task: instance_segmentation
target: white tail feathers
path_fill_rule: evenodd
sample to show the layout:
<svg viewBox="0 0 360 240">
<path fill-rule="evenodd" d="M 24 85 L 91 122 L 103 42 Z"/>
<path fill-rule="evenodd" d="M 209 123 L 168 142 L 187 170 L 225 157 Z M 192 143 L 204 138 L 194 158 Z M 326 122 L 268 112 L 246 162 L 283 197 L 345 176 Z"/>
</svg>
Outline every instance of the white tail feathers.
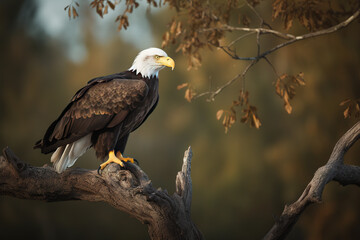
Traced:
<svg viewBox="0 0 360 240">
<path fill-rule="evenodd" d="M 59 173 L 60 173 L 67 169 L 67 168 L 72 166 L 80 156 L 84 154 L 91 146 L 91 134 L 89 134 L 84 137 L 72 143 L 68 144 L 65 146 L 58 147 L 56 151 L 52 154 L 51 158 L 51 162 L 53 162 L 55 170 Z"/>
</svg>

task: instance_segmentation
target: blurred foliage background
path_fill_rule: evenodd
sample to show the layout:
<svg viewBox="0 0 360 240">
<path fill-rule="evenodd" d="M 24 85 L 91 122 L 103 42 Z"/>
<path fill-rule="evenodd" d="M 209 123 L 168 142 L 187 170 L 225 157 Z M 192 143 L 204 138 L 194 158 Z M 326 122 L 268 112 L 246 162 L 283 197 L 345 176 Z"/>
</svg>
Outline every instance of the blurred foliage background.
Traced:
<svg viewBox="0 0 360 240">
<path fill-rule="evenodd" d="M 340 102 L 347 98 L 359 98 L 360 91 L 360 22 L 356 21 L 340 32 L 296 43 L 274 53 L 270 57 L 274 65 L 283 72 L 305 72 L 306 87 L 299 88 L 297 95 L 292 102 L 293 112 L 290 116 L 283 110 L 283 102 L 275 93 L 273 84 L 276 78 L 266 62 L 259 62 L 247 75 L 247 87 L 251 94 L 251 102 L 257 106 L 262 125 L 259 130 L 237 122 L 226 135 L 216 116 L 216 111 L 229 105 L 239 91 L 240 86 L 236 84 L 210 103 L 201 98 L 189 104 L 176 86 L 190 79 L 197 87 L 208 88 L 209 83 L 220 85 L 233 77 L 245 63 L 234 61 L 221 51 L 203 51 L 202 66 L 196 70 L 187 71 L 187 59 L 170 46 L 165 49 L 176 62 L 175 71 L 163 70 L 160 74 L 160 101 L 156 110 L 142 127 L 131 135 L 125 152 L 137 159 L 156 187 L 166 188 L 171 194 L 174 190 L 176 173 L 180 170 L 183 153 L 188 145 L 192 146 L 194 154 L 192 163 L 193 195 L 192 216 L 194 221 L 207 239 L 260 239 L 272 226 L 276 217 L 280 215 L 285 204 L 296 200 L 312 177 L 317 168 L 326 163 L 337 140 L 355 123 L 357 119 L 344 119 Z M 131 24 L 127 31 L 116 31 L 117 26 L 110 14 L 101 19 L 88 7 L 79 8 L 80 17 L 70 21 L 63 9 L 67 3 L 63 1 L 28 0 L 1 0 L 0 8 L 0 147 L 8 146 L 23 160 L 39 167 L 49 162 L 50 157 L 32 149 L 33 143 L 42 137 L 49 124 L 57 117 L 75 92 L 93 77 L 119 72 L 129 68 L 138 51 L 152 46 L 159 47 L 173 12 L 166 7 L 149 11 L 144 7 L 140 7 L 129 17 Z M 105 204 L 75 201 L 52 203 L 16 199 L 9 197 L 0 196 L 0 231 L 3 239 L 100 239 L 148 239 L 146 226 Z M 311 206 L 301 217 L 288 239 L 360 239 L 360 190 L 353 186 L 341 187 L 335 183 L 329 183 L 325 190 L 322 204 Z M 94 169 L 99 165 L 92 150 L 78 160 L 75 167 Z M 346 155 L 346 163 L 359 164 L 360 147 L 358 142 Z M 271 19 L 271 6 L 266 1 L 257 7 L 266 19 Z M 243 55 L 251 55 L 254 39 L 249 39 L 241 49 Z"/>
</svg>

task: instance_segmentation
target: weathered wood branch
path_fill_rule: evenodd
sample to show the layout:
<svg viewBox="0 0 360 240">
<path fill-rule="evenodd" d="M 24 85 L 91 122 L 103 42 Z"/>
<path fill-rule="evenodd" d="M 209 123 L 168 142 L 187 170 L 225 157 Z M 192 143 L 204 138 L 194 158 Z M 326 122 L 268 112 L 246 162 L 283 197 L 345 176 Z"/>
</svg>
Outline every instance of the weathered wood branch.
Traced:
<svg viewBox="0 0 360 240">
<path fill-rule="evenodd" d="M 102 201 L 107 203 L 120 210 L 129 214 L 148 226 L 148 231 L 151 239 L 203 239 L 203 236 L 192 221 L 190 213 L 191 207 L 192 186 L 190 173 L 192 153 L 190 147 L 185 153 L 182 170 L 178 174 L 176 180 L 176 191 L 171 197 L 166 190 L 154 189 L 147 175 L 136 165 L 130 163 L 126 165 L 127 170 L 121 170 L 119 165 L 115 164 L 111 164 L 106 168 L 101 177 L 94 169 L 93 171 L 79 168 L 70 169 L 60 174 L 54 171 L 53 167 L 35 167 L 23 162 L 8 148 L 4 149 L 3 156 L 0 156 L 0 194 L 12 196 L 17 198 L 50 201 L 83 200 L 90 201 Z"/>
<path fill-rule="evenodd" d="M 330 157 L 327 163 L 316 171 L 314 176 L 297 201 L 289 205 L 286 205 L 280 217 L 276 221 L 274 225 L 266 235 L 264 239 L 268 240 L 273 239 L 284 239 L 291 230 L 294 225 L 307 206 L 314 203 L 320 203 L 322 199 L 322 194 L 326 184 L 331 181 L 335 181 L 345 186 L 345 185 L 354 184 L 360 187 L 360 167 L 351 165 L 344 164 L 344 155 L 350 148 L 360 137 L 360 122 L 357 122 L 354 126 L 343 135 L 336 144 Z"/>
</svg>

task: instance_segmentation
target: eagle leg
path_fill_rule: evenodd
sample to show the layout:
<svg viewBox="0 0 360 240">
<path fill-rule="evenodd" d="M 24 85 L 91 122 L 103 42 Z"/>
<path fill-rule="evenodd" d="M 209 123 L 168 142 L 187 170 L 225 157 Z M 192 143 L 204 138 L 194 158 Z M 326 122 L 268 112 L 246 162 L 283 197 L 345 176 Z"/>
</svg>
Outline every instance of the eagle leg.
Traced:
<svg viewBox="0 0 360 240">
<path fill-rule="evenodd" d="M 116 156 L 116 157 L 120 159 L 124 162 L 129 162 L 134 163 L 135 161 L 138 162 L 133 158 L 125 158 L 120 151 L 117 151 Z"/>
<path fill-rule="evenodd" d="M 115 150 L 113 150 L 109 152 L 109 156 L 108 160 L 103 163 L 99 166 L 98 171 L 97 171 L 100 176 L 102 171 L 108 164 L 112 163 L 116 163 L 120 165 L 120 166 L 124 168 L 125 166 L 123 162 L 129 162 L 134 163 L 134 159 L 132 158 L 127 158 L 123 157 L 123 156 L 119 150 L 115 156 L 114 151 Z M 135 161 L 137 162 L 136 159 Z"/>
</svg>

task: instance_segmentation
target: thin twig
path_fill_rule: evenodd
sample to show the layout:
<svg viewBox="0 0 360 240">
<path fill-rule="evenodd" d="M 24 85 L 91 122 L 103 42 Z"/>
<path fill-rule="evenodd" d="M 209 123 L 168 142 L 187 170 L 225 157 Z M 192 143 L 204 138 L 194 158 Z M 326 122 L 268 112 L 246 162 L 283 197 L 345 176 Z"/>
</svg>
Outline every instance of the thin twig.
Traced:
<svg viewBox="0 0 360 240">
<path fill-rule="evenodd" d="M 208 99 L 206 100 L 210 101 L 214 101 L 216 96 L 226 88 L 231 85 L 237 80 L 239 79 L 243 79 L 248 71 L 257 61 L 258 60 L 254 60 L 249 64 L 247 65 L 243 71 L 235 76 L 234 78 L 227 82 L 216 90 L 217 91 L 212 91 L 204 92 L 195 96 L 194 99 L 207 95 L 210 95 Z"/>
<path fill-rule="evenodd" d="M 271 62 L 267 57 L 264 57 L 264 58 L 266 61 L 271 67 L 273 71 L 277 77 L 278 78 L 280 78 L 280 76 L 277 71 L 273 64 Z"/>
<path fill-rule="evenodd" d="M 344 21 L 332 27 L 322 30 L 297 36 L 291 34 L 285 33 L 270 29 L 262 28 L 232 27 L 234 26 L 224 25 L 218 28 L 210 28 L 200 30 L 202 31 L 210 31 L 217 30 L 230 31 L 234 31 L 255 32 L 261 34 L 271 34 L 278 37 L 285 39 L 290 39 L 283 43 L 277 45 L 269 50 L 262 53 L 255 57 L 246 57 L 232 56 L 232 58 L 239 60 L 254 60 L 254 58 L 260 59 L 273 52 L 281 48 L 296 42 L 310 38 L 316 37 L 335 32 L 347 26 L 352 22 L 358 17 L 360 13 L 360 8 L 356 12 Z"/>
<path fill-rule="evenodd" d="M 240 36 L 227 45 L 226 47 L 229 48 L 234 44 L 244 38 L 248 37 L 248 36 L 253 34 L 257 32 L 250 32 L 245 34 L 244 34 Z"/>
<path fill-rule="evenodd" d="M 360 13 L 360 9 L 358 9 L 355 13 L 346 20 L 332 27 L 323 30 L 319 30 L 319 31 L 306 34 L 300 36 L 296 36 L 295 38 L 283 43 L 278 45 L 267 51 L 266 51 L 259 56 L 257 57 L 261 58 L 281 48 L 296 42 L 310 38 L 321 36 L 323 35 L 332 33 L 341 29 L 347 26 L 352 22 L 358 17 Z"/>
<path fill-rule="evenodd" d="M 243 72 L 237 75 L 232 79 L 214 91 L 210 91 L 201 93 L 197 95 L 194 99 L 207 95 L 211 95 L 210 96 L 207 101 L 214 101 L 214 98 L 227 87 L 237 80 L 239 78 L 244 78 L 245 75 L 250 68 L 261 59 L 264 58 L 269 64 L 275 72 L 277 76 L 279 76 L 276 71 L 274 67 L 271 63 L 266 57 L 268 55 L 279 49 L 296 42 L 310 38 L 317 37 L 323 35 L 332 33 L 346 27 L 357 18 L 360 14 L 360 8 L 356 12 L 344 21 L 332 27 L 314 32 L 298 36 L 277 31 L 260 27 L 258 28 L 252 28 L 236 27 L 225 25 L 219 28 L 210 28 L 200 30 L 202 31 L 212 31 L 216 29 L 218 30 L 233 31 L 239 31 L 250 32 L 247 34 L 243 35 L 236 39 L 226 46 L 217 46 L 221 49 L 232 58 L 236 60 L 240 60 L 251 61 L 251 63 L 245 68 Z M 251 57 L 241 57 L 236 54 L 236 49 L 231 50 L 230 46 L 234 45 L 238 41 L 245 37 L 250 35 L 250 33 L 257 33 L 257 56 Z M 269 50 L 266 51 L 260 54 L 260 34 L 271 34 L 278 37 L 285 39 L 291 39 L 287 41 L 277 45 Z"/>
<path fill-rule="evenodd" d="M 278 37 L 285 39 L 292 39 L 296 38 L 296 36 L 291 34 L 279 32 L 279 31 L 274 30 L 261 27 L 256 28 L 242 27 L 236 27 L 224 24 L 220 27 L 208 28 L 204 28 L 198 31 L 200 32 L 215 31 L 213 30 L 224 31 L 234 31 L 253 32 L 259 32 L 262 34 L 271 34 Z"/>
<path fill-rule="evenodd" d="M 257 17 L 260 21 L 260 24 L 259 24 L 261 28 L 265 25 L 266 26 L 270 28 L 271 29 L 272 29 L 270 25 L 267 23 L 265 21 L 252 5 L 247 1 L 246 2 L 247 5 Z"/>
</svg>

